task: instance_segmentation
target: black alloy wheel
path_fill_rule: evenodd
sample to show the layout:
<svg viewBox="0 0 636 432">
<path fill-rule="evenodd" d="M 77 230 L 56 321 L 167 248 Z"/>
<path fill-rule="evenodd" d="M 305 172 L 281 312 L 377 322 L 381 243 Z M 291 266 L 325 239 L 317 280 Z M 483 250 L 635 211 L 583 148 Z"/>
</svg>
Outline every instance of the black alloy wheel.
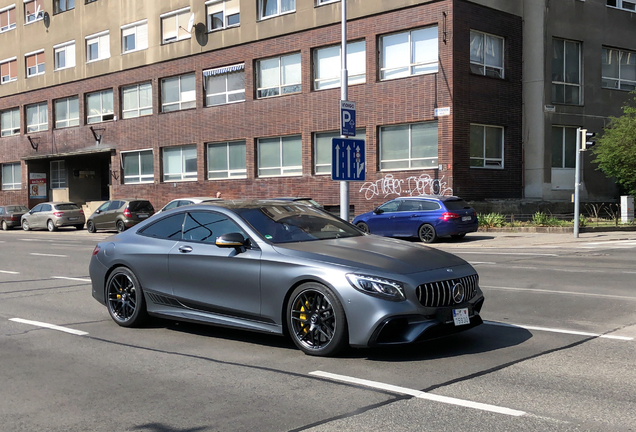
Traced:
<svg viewBox="0 0 636 432">
<path fill-rule="evenodd" d="M 125 327 L 136 327 L 143 323 L 147 317 L 147 314 L 142 290 L 139 281 L 132 271 L 126 267 L 119 267 L 112 272 L 107 281 L 106 288 L 106 300 L 109 313 L 114 321 L 119 325 Z"/>
<path fill-rule="evenodd" d="M 425 243 L 432 243 L 437 240 L 437 235 L 435 230 L 433 226 L 429 224 L 423 224 L 418 231 L 418 235 L 421 241 Z"/>
<path fill-rule="evenodd" d="M 96 228 L 95 227 L 94 222 L 89 220 L 86 224 L 87 231 L 90 233 L 94 233 L 96 232 Z"/>
<path fill-rule="evenodd" d="M 365 233 L 370 233 L 370 232 L 369 228 L 367 224 L 363 222 L 360 222 L 355 225 L 359 228 L 359 229 Z"/>
<path fill-rule="evenodd" d="M 124 232 L 126 229 L 126 227 L 123 221 L 122 220 L 118 220 L 116 223 L 116 228 L 119 233 Z"/>
<path fill-rule="evenodd" d="M 347 323 L 343 307 L 337 297 L 326 287 L 320 284 L 309 282 L 301 285 L 295 289 L 291 296 L 287 309 L 287 321 L 289 332 L 296 346 L 308 355 L 323 356 L 334 355 L 348 345 Z"/>
<path fill-rule="evenodd" d="M 53 232 L 57 230 L 57 228 L 54 223 L 50 218 L 47 222 L 47 228 L 49 232 Z"/>
</svg>

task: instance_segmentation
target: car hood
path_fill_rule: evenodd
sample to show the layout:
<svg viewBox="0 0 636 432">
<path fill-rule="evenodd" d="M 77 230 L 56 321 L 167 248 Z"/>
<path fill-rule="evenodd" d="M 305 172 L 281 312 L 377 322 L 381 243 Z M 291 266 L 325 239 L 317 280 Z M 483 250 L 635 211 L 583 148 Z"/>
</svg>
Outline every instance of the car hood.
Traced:
<svg viewBox="0 0 636 432">
<path fill-rule="evenodd" d="M 275 250 L 282 255 L 291 256 L 338 265 L 373 270 L 379 270 L 403 274 L 409 274 L 443 268 L 465 265 L 466 261 L 452 254 L 445 252 L 417 243 L 371 235 L 346 238 L 278 244 L 274 246 Z"/>
</svg>

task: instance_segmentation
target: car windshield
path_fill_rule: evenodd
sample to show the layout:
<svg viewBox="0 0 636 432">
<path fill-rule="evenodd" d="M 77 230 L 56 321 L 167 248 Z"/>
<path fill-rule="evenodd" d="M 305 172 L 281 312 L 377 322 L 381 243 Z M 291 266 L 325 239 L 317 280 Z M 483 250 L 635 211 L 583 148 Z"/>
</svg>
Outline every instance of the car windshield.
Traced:
<svg viewBox="0 0 636 432">
<path fill-rule="evenodd" d="M 153 207 L 149 201 L 131 201 L 128 206 L 129 210 L 132 212 L 154 212 L 154 208 Z"/>
<path fill-rule="evenodd" d="M 6 209 L 7 213 L 13 213 L 24 212 L 28 212 L 28 208 L 24 206 L 8 206 Z"/>
<path fill-rule="evenodd" d="M 444 201 L 444 204 L 447 209 L 453 211 L 451 210 L 471 209 L 470 205 L 463 200 L 461 199 L 457 199 L 455 200 L 448 200 Z"/>
<path fill-rule="evenodd" d="M 245 220 L 264 238 L 274 243 L 301 242 L 359 236 L 363 235 L 357 228 L 318 209 L 310 206 L 289 204 L 291 205 L 266 205 L 254 207 L 234 209 L 238 214 Z"/>
<path fill-rule="evenodd" d="M 66 203 L 64 204 L 59 204 L 55 205 L 55 209 L 58 210 L 74 210 L 79 209 L 78 205 L 73 203 Z"/>
</svg>

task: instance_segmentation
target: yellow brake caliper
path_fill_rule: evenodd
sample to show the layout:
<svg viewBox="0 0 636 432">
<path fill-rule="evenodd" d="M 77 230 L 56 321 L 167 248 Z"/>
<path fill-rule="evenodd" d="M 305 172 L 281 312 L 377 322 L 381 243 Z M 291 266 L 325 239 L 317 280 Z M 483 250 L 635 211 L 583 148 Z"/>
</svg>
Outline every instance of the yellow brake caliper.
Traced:
<svg viewBox="0 0 636 432">
<path fill-rule="evenodd" d="M 307 315 L 307 314 L 303 313 L 311 308 L 307 300 L 304 305 L 300 308 L 301 313 L 299 317 L 301 321 L 301 325 L 302 329 L 305 334 L 308 332 L 308 326 L 304 323 L 308 320 Z"/>
</svg>

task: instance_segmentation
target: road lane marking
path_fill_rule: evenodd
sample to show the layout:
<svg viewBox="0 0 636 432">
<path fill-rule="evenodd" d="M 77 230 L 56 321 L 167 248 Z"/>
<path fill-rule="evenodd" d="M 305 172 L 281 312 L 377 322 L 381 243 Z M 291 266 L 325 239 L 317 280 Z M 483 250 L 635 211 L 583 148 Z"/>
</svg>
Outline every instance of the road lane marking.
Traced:
<svg viewBox="0 0 636 432">
<path fill-rule="evenodd" d="M 503 287 L 480 285 L 481 288 L 494 289 L 501 290 L 535 292 L 566 295 L 573 295 L 593 297 L 608 298 L 624 300 L 631 301 L 636 301 L 636 297 L 613 295 L 606 294 L 588 293 L 562 291 L 541 289 L 529 288 Z"/>
<path fill-rule="evenodd" d="M 479 261 L 475 262 L 472 261 L 468 263 L 472 265 L 477 264 L 485 264 L 494 265 L 498 263 L 494 262 L 477 262 Z"/>
<path fill-rule="evenodd" d="M 20 239 L 21 241 L 32 242 L 52 242 L 55 240 L 47 239 Z"/>
<path fill-rule="evenodd" d="M 470 254 L 493 255 L 511 255 L 534 256 L 544 256 L 557 257 L 560 255 L 556 254 L 536 253 L 520 253 L 514 252 L 510 253 L 494 252 L 490 252 L 483 250 L 478 251 L 455 251 L 452 253 L 461 254 Z"/>
<path fill-rule="evenodd" d="M 485 324 L 497 326 L 517 328 L 523 328 L 523 329 L 540 331 L 558 333 L 602 338 L 618 340 L 629 341 L 635 340 L 633 337 L 619 336 L 577 331 L 571 330 L 541 327 L 524 325 L 520 324 L 514 324 L 497 322 L 489 321 L 484 321 Z"/>
<path fill-rule="evenodd" d="M 78 278 L 68 277 L 56 276 L 52 276 L 53 279 L 60 279 L 78 281 L 87 282 L 91 282 L 91 279 L 89 278 Z"/>
<path fill-rule="evenodd" d="M 10 321 L 36 326 L 64 332 L 72 334 L 81 336 L 90 334 L 86 332 L 52 324 L 35 321 L 27 320 L 19 318 L 11 318 Z"/>
<path fill-rule="evenodd" d="M 395 393 L 404 394 L 423 399 L 460 406 L 514 416 L 524 416 L 526 412 L 507 408 L 444 396 L 424 392 L 416 390 L 384 383 L 362 379 L 320 371 L 309 372 L 309 375 L 317 376 L 331 380 L 345 382 L 383 390 Z"/>
<path fill-rule="evenodd" d="M 30 253 L 30 255 L 38 256 L 53 257 L 69 257 L 66 255 L 51 254 L 35 253 Z"/>
<path fill-rule="evenodd" d="M 15 275 L 17 274 L 21 274 L 18 272 L 12 271 L 0 270 L 0 273 L 11 274 Z"/>
</svg>

